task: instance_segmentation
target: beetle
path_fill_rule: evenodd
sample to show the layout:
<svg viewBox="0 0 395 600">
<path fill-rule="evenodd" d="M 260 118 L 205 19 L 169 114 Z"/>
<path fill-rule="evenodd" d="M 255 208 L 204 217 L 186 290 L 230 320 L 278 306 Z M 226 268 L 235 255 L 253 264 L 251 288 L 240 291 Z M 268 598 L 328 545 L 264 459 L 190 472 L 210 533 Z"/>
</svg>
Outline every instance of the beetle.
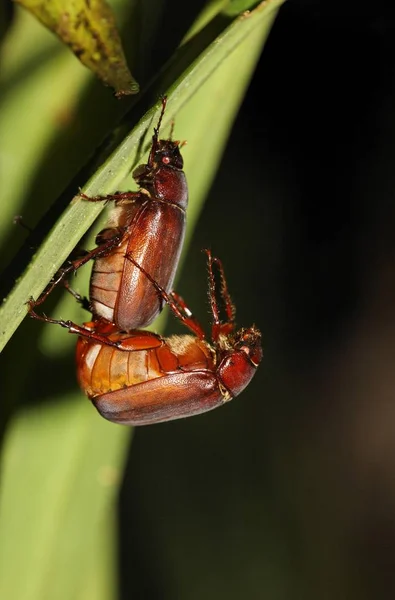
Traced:
<svg viewBox="0 0 395 600">
<path fill-rule="evenodd" d="M 85 333 L 78 339 L 76 352 L 77 376 L 80 387 L 91 400 L 100 414 L 109 421 L 127 425 L 147 425 L 195 415 L 211 410 L 224 404 L 239 394 L 249 384 L 262 358 L 261 333 L 255 326 L 235 330 L 235 309 L 230 298 L 221 261 L 206 250 L 209 276 L 209 294 L 212 318 L 212 341 L 208 344 L 202 327 L 196 320 L 182 298 L 174 293 L 170 295 L 146 272 L 142 271 L 157 292 L 173 311 L 195 335 L 175 335 L 165 338 L 149 331 L 120 332 L 115 325 L 102 320 L 85 323 Z M 219 269 L 221 284 L 221 296 L 227 315 L 226 321 L 220 322 L 213 265 Z M 102 336 L 106 336 L 113 346 L 97 341 Z M 133 258 L 128 258 L 139 268 Z"/>
<path fill-rule="evenodd" d="M 87 201 L 114 201 L 115 205 L 110 214 L 108 225 L 96 237 L 97 247 L 61 270 L 37 301 L 31 300 L 29 306 L 31 316 L 51 323 L 49 317 L 38 315 L 34 308 L 43 302 L 56 285 L 69 273 L 76 270 L 90 260 L 94 259 L 90 283 L 90 300 L 89 307 L 95 319 L 101 318 L 113 324 L 119 329 L 127 332 L 149 325 L 164 307 L 162 299 L 140 269 L 124 256 L 129 255 L 150 274 L 167 293 L 171 291 L 182 248 L 185 233 L 188 189 L 180 150 L 182 143 L 172 140 L 172 131 L 169 139 L 159 139 L 159 131 L 166 108 L 167 98 L 163 96 L 161 113 L 152 138 L 152 143 L 148 161 L 135 169 L 133 176 L 140 189 L 135 192 L 122 192 L 105 196 L 89 197 L 81 194 Z"/>
</svg>

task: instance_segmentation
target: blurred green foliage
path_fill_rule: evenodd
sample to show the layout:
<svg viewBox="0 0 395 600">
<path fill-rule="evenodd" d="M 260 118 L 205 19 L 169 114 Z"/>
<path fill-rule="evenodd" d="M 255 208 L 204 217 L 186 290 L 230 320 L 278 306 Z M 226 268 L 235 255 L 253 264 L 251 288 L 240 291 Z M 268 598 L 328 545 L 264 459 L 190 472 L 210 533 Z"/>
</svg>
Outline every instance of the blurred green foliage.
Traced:
<svg viewBox="0 0 395 600">
<path fill-rule="evenodd" d="M 126 63 L 113 12 L 105 0 L 14 0 L 28 10 L 41 22 L 58 36 L 73 52 L 79 60 L 95 73 L 104 84 L 112 87 L 117 96 L 139 93 L 139 86 L 133 78 Z"/>
</svg>

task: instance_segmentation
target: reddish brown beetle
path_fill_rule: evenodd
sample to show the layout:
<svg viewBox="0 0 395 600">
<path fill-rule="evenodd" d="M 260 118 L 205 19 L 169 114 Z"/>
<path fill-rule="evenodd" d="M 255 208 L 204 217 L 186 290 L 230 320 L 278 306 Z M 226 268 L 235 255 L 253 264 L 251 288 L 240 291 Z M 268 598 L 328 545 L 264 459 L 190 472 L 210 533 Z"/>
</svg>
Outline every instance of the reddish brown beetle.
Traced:
<svg viewBox="0 0 395 600">
<path fill-rule="evenodd" d="M 129 255 L 150 274 L 167 293 L 171 291 L 184 239 L 188 193 L 179 142 L 171 139 L 159 140 L 159 132 L 166 105 L 166 98 L 162 98 L 161 114 L 152 139 L 152 145 L 147 164 L 140 165 L 132 174 L 140 189 L 136 192 L 126 192 L 100 197 L 83 197 L 90 201 L 115 201 L 115 206 L 111 213 L 107 228 L 101 231 L 96 238 L 97 247 L 62 270 L 38 300 L 30 302 L 30 315 L 48 322 L 53 320 L 35 313 L 34 307 L 42 303 L 55 286 L 69 273 L 76 270 L 91 259 L 95 259 L 90 282 L 90 308 L 95 319 L 100 318 L 112 323 L 119 329 L 127 332 L 149 325 L 164 306 L 161 297 L 141 270 L 124 257 Z"/>
<path fill-rule="evenodd" d="M 209 280 L 209 294 L 213 319 L 212 332 L 212 345 L 207 342 L 203 331 L 181 298 L 174 294 L 169 296 L 148 273 L 144 273 L 155 289 L 170 306 L 173 311 L 196 335 L 176 335 L 165 338 L 147 331 L 136 331 L 121 334 L 113 324 L 98 321 L 85 324 L 84 337 L 79 337 L 76 353 L 78 382 L 103 417 L 113 422 L 131 425 L 146 425 L 191 416 L 208 411 L 222 405 L 236 396 L 249 384 L 262 358 L 261 334 L 254 326 L 234 332 L 234 321 L 235 311 L 229 295 L 221 262 L 207 251 L 208 258 Z M 213 263 L 218 267 L 221 280 L 221 295 L 228 318 L 223 324 L 220 320 L 213 270 Z M 102 336 L 107 336 L 112 346 L 95 341 Z"/>
</svg>

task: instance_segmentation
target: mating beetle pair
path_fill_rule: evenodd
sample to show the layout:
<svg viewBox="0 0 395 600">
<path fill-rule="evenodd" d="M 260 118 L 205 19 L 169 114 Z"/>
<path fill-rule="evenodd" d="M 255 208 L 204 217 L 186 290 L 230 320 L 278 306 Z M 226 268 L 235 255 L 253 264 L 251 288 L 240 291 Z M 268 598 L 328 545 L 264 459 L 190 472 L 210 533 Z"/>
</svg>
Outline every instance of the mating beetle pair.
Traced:
<svg viewBox="0 0 395 600">
<path fill-rule="evenodd" d="M 49 322 L 56 323 L 79 335 L 76 353 L 78 382 L 101 415 L 112 422 L 134 425 L 151 424 L 202 413 L 222 405 L 240 393 L 250 382 L 262 358 L 261 334 L 254 326 L 235 331 L 235 310 L 230 298 L 221 261 L 206 250 L 209 276 L 209 295 L 212 317 L 212 343 L 207 343 L 203 330 L 183 300 L 172 289 L 184 237 L 188 194 L 179 142 L 159 139 L 159 131 L 166 105 L 164 97 L 158 124 L 154 131 L 148 163 L 138 167 L 133 175 L 140 188 L 137 192 L 120 193 L 110 196 L 86 199 L 91 201 L 114 200 L 115 204 L 107 228 L 98 235 L 96 248 L 62 270 L 39 299 L 30 303 L 30 316 Z M 81 326 L 68 321 L 61 321 L 38 315 L 34 309 L 66 275 L 94 258 L 90 287 L 90 307 L 94 320 Z M 166 302 L 173 312 L 195 335 L 175 335 L 166 338 L 141 329 L 152 322 Z M 219 270 L 220 296 L 228 318 L 222 323 L 219 314 L 219 300 L 216 288 L 214 266 Z"/>
</svg>

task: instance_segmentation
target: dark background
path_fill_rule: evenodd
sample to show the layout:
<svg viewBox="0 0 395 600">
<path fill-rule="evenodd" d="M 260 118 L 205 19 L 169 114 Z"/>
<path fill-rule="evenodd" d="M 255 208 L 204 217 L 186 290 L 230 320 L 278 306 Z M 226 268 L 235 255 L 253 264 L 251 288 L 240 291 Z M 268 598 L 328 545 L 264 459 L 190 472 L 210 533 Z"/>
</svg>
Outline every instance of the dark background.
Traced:
<svg viewBox="0 0 395 600">
<path fill-rule="evenodd" d="M 200 247 L 209 246 L 223 259 L 238 312 L 238 324 L 249 326 L 253 319 L 263 332 L 265 359 L 248 389 L 225 409 L 185 421 L 137 429 L 120 500 L 121 578 L 125 600 L 131 591 L 143 598 L 287 599 L 394 598 L 395 592 L 395 162 L 394 84 L 395 80 L 395 14 L 378 3 L 288 1 L 281 9 L 241 109 L 219 171 L 199 223 L 180 278 L 180 290 L 194 299 L 198 315 L 207 312 Z"/>
<path fill-rule="evenodd" d="M 178 291 L 192 302 L 197 317 L 207 320 L 206 273 L 201 248 L 209 246 L 223 260 L 240 325 L 256 324 L 262 330 L 265 357 L 253 381 L 240 397 L 222 409 L 191 419 L 136 429 L 119 502 L 119 518 L 121 599 L 142 598 L 149 600 L 254 599 L 286 600 L 391 599 L 395 597 L 395 160 L 395 10 L 380 2 L 368 3 L 289 0 L 280 10 L 233 130 L 220 169 L 206 203 L 179 278 Z M 94 129 L 87 131 L 84 116 L 94 113 L 93 125 L 105 118 L 109 130 L 115 117 L 109 108 L 114 99 L 97 83 L 84 99 L 77 121 L 50 147 L 28 197 L 23 215 L 28 222 L 65 187 L 78 161 L 98 143 Z M 24 385 L 26 405 L 51 395 L 54 381 L 75 390 L 75 381 L 65 381 L 64 372 L 73 372 L 73 358 L 57 362 L 42 356 L 29 380 L 8 381 L 15 395 Z M 157 48 L 145 62 L 147 73 L 167 58 L 187 28 L 180 0 L 163 11 L 163 30 L 173 34 L 157 41 Z M 23 347 L 26 367 L 33 360 L 38 324 L 26 320 L 7 348 L 8 356 L 18 358 Z M 13 231 L 2 252 L 2 261 L 24 236 Z M 169 318 L 168 332 L 178 331 L 178 324 Z M 201 2 L 192 3 L 198 13 Z"/>
</svg>

